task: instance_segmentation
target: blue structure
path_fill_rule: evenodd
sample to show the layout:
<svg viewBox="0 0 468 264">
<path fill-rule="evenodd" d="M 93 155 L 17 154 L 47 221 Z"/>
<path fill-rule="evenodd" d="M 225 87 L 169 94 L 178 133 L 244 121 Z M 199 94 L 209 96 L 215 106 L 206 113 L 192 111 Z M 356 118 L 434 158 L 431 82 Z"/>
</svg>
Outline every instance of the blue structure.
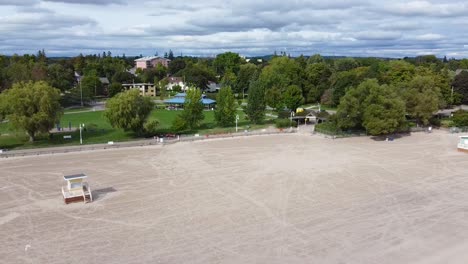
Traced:
<svg viewBox="0 0 468 264">
<path fill-rule="evenodd" d="M 169 105 L 178 107 L 182 107 L 185 102 L 186 94 L 187 93 L 177 93 L 173 98 L 164 100 L 164 103 Z M 201 101 L 204 106 L 208 108 L 212 108 L 216 103 L 216 101 L 205 97 L 207 96 L 203 94 L 201 100 Z"/>
</svg>

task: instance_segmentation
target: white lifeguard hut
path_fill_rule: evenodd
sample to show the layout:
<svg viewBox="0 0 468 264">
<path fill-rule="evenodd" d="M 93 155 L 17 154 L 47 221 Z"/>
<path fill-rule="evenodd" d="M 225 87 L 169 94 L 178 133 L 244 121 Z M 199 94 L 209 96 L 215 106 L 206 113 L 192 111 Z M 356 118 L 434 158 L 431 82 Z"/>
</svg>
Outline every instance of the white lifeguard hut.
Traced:
<svg viewBox="0 0 468 264">
<path fill-rule="evenodd" d="M 467 152 L 468 154 L 468 135 L 464 135 L 466 136 L 460 136 L 459 139 L 458 147 L 458 151 Z"/>
<path fill-rule="evenodd" d="M 88 183 L 84 180 L 88 177 L 82 173 L 80 174 L 68 175 L 64 175 L 64 179 L 67 183 L 67 185 L 62 187 L 62 192 L 64 200 L 66 204 L 73 202 L 83 201 L 85 203 L 92 202 L 92 193 Z"/>
</svg>

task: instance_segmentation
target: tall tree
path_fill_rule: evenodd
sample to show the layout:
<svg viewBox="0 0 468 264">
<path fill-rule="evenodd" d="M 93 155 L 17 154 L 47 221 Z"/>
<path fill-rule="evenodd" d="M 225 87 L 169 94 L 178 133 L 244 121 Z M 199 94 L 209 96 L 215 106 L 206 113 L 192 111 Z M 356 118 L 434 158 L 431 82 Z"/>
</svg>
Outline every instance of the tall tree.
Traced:
<svg viewBox="0 0 468 264">
<path fill-rule="evenodd" d="M 172 50 L 169 50 L 168 58 L 169 60 L 173 60 L 174 59 L 174 55 Z"/>
<path fill-rule="evenodd" d="M 182 70 L 185 69 L 186 65 L 186 61 L 184 59 L 180 58 L 177 58 L 169 62 L 168 69 L 169 74 L 173 75 Z"/>
<path fill-rule="evenodd" d="M 185 82 L 189 84 L 198 88 L 202 89 L 206 88 L 210 80 L 211 81 L 215 81 L 216 79 L 214 73 L 207 66 L 200 63 L 196 63 L 198 64 L 191 64 L 187 65 L 184 69 L 176 73 L 175 76 L 182 77 L 184 78 Z"/>
<path fill-rule="evenodd" d="M 215 112 L 215 119 L 218 125 L 224 127 L 231 126 L 235 123 L 236 109 L 236 104 L 234 95 L 230 86 L 226 86 L 221 88 L 217 96 L 216 101 L 217 99 L 217 104 Z"/>
<path fill-rule="evenodd" d="M 247 63 L 240 66 L 240 68 L 236 81 L 236 83 L 233 88 L 234 92 L 239 94 L 243 94 L 247 92 L 248 92 L 249 85 L 251 80 L 258 70 L 257 66 L 251 63 Z"/>
<path fill-rule="evenodd" d="M 106 110 L 104 115 L 113 127 L 124 129 L 126 131 L 132 131 L 139 135 L 141 135 L 144 131 L 144 126 L 150 114 L 154 107 L 154 104 L 150 97 L 144 97 L 140 95 L 138 90 L 130 90 L 118 94 L 114 97 L 108 100 L 106 104 Z"/>
<path fill-rule="evenodd" d="M 223 87 L 227 86 L 231 87 L 235 85 L 236 81 L 236 76 L 232 71 L 228 70 L 229 71 L 226 71 L 222 79 L 221 80 L 221 86 Z"/>
<path fill-rule="evenodd" d="M 204 107 L 201 100 L 202 96 L 201 90 L 197 88 L 189 88 L 187 91 L 185 100 L 184 105 L 184 109 L 179 116 L 180 120 L 183 120 L 185 128 L 191 130 L 199 127 L 204 117 L 203 111 Z"/>
<path fill-rule="evenodd" d="M 259 79 L 262 83 L 265 88 L 268 89 L 274 86 L 279 87 L 283 93 L 289 85 L 299 85 L 301 82 L 301 74 L 300 74 L 302 70 L 299 65 L 296 61 L 283 56 L 284 57 L 277 57 L 272 59 L 269 65 L 264 68 L 261 73 Z"/>
<path fill-rule="evenodd" d="M 114 82 L 110 84 L 109 89 L 109 97 L 113 97 L 119 93 L 123 91 L 123 85 L 117 82 Z"/>
<path fill-rule="evenodd" d="M 363 125 L 369 134 L 374 135 L 379 135 L 393 133 L 399 131 L 406 125 L 405 110 L 405 103 L 398 95 L 395 89 L 386 85 L 381 85 L 383 86 L 372 87 L 368 96 L 365 102 L 366 108 L 363 117 Z"/>
<path fill-rule="evenodd" d="M 92 98 L 96 96 L 101 95 L 103 92 L 103 87 L 101 82 L 99 78 L 95 75 L 86 75 L 81 79 L 80 83 L 83 94 L 83 98 Z"/>
<path fill-rule="evenodd" d="M 440 90 L 436 85 L 433 78 L 426 76 L 415 76 L 409 83 L 404 95 L 406 103 L 406 110 L 408 114 L 417 119 L 417 122 L 426 126 L 429 122 L 429 120 L 438 109 L 442 98 Z"/>
<path fill-rule="evenodd" d="M 371 89 L 377 89 L 379 85 L 376 79 L 370 79 L 363 82 L 356 88 L 349 89 L 346 93 L 341 99 L 336 114 L 338 127 L 345 130 L 350 129 L 358 129 L 362 128 L 363 116 L 365 110 L 365 106 L 364 102 L 369 94 Z"/>
<path fill-rule="evenodd" d="M 468 103 L 468 71 L 463 71 L 456 75 L 452 84 L 455 92 L 461 95 L 462 95 L 463 99 L 462 100 L 463 103 Z"/>
<path fill-rule="evenodd" d="M 252 123 L 255 124 L 261 123 L 265 117 L 265 110 L 266 106 L 265 101 L 265 90 L 260 80 L 255 80 L 250 83 L 249 89 L 249 93 L 247 105 L 244 109 L 244 111 Z"/>
<path fill-rule="evenodd" d="M 52 87 L 45 82 L 41 81 L 37 82 L 22 82 L 14 84 L 12 88 L 1 94 L 5 112 L 12 125 L 18 129 L 24 130 L 29 136 L 31 142 L 33 142 L 37 133 L 42 132 L 47 133 L 60 119 L 63 112 L 60 103 L 60 91 L 57 89 Z"/>
<path fill-rule="evenodd" d="M 290 85 L 286 90 L 283 96 L 284 105 L 289 109 L 294 112 L 298 107 L 304 103 L 304 97 L 303 97 L 301 89 L 296 85 Z"/>
<path fill-rule="evenodd" d="M 283 97 L 281 93 L 281 90 L 277 87 L 275 86 L 270 89 L 266 90 L 265 97 L 265 102 L 267 106 L 274 108 L 277 112 L 281 112 L 279 111 L 283 110 L 285 103 L 284 105 Z"/>
<path fill-rule="evenodd" d="M 241 58 L 238 53 L 229 52 L 225 52 L 227 53 L 218 54 L 214 61 L 213 62 L 213 66 L 215 70 L 218 75 L 224 75 L 225 71 L 230 71 L 236 74 L 238 73 L 241 62 Z"/>
<path fill-rule="evenodd" d="M 48 66 L 48 83 L 52 86 L 61 90 L 61 91 L 65 91 L 70 90 L 73 86 L 75 81 L 72 69 L 65 67 L 61 64 L 57 63 L 55 63 Z"/>
</svg>

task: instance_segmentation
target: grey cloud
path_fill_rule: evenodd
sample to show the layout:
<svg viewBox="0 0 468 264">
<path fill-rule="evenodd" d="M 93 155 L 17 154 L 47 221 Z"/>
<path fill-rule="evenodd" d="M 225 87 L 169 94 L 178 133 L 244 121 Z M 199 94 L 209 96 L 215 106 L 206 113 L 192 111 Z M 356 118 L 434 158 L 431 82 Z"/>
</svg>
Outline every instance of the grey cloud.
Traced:
<svg viewBox="0 0 468 264">
<path fill-rule="evenodd" d="M 48 14 L 55 13 L 53 10 L 45 8 L 43 8 L 36 6 L 21 6 L 16 9 L 21 13 L 46 13 Z"/>
<path fill-rule="evenodd" d="M 4 5 L 19 6 L 25 6 L 32 5 L 38 3 L 38 0 L 0 0 L 0 6 Z"/>
<path fill-rule="evenodd" d="M 83 1 L 65 0 L 44 0 L 38 5 L 39 0 L 8 1 L 0 0 L 0 5 L 8 5 L 0 13 L 0 51 L 5 52 L 19 52 L 44 48 L 56 54 L 77 54 L 81 52 L 101 52 L 105 50 L 130 54 L 152 54 L 170 49 L 177 53 L 197 55 L 210 55 L 229 50 L 246 55 L 257 55 L 270 54 L 275 50 L 289 52 L 293 55 L 319 53 L 326 55 L 410 56 L 433 52 L 440 56 L 447 54 L 458 56 L 468 55 L 468 34 L 463 33 L 468 24 L 465 19 L 466 5 L 456 0 L 421 1 L 385 0 L 372 2 L 361 0 L 297 0 L 293 1 L 275 0 L 229 0 L 222 2 L 215 0 L 176 1 L 172 0 L 144 1 L 135 2 L 126 0 L 87 0 Z M 76 4 L 72 10 L 67 6 L 50 4 L 54 2 Z M 89 14 L 90 18 L 73 16 L 73 14 Z M 110 5 L 104 9 L 89 5 Z"/>
<path fill-rule="evenodd" d="M 119 5 L 127 3 L 123 0 L 42 0 L 45 2 L 65 3 L 70 4 L 85 4 L 98 5 L 102 5 L 119 4 Z"/>
<path fill-rule="evenodd" d="M 29 32 L 34 33 L 28 37 L 32 38 L 36 35 L 41 35 L 45 31 L 50 30 L 54 32 L 61 30 L 69 30 L 70 28 L 85 25 L 96 25 L 95 21 L 87 18 L 58 15 L 54 14 L 53 15 L 47 14 L 23 14 L 7 17 L 0 17 L 0 32 L 1 32 L 7 35 L 12 35 L 19 34 L 24 35 L 25 32 Z"/>
<path fill-rule="evenodd" d="M 401 37 L 401 33 L 397 32 L 385 31 L 363 31 L 352 35 L 352 37 L 358 40 L 387 40 L 385 41 L 398 39 Z"/>
<path fill-rule="evenodd" d="M 385 5 L 382 9 L 382 11 L 387 12 L 391 14 L 405 16 L 422 16 L 445 17 L 451 17 L 466 16 L 468 10 L 468 6 L 466 3 L 460 2 L 433 3 L 434 2 L 415 0 L 417 1 L 402 2 L 398 3 L 398 2 Z"/>
</svg>

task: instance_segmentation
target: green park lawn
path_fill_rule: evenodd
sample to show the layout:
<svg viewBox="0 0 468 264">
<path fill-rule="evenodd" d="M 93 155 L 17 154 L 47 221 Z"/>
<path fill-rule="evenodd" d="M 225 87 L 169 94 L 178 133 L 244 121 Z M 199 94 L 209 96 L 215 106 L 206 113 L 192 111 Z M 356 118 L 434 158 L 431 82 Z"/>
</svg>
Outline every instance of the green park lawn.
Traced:
<svg viewBox="0 0 468 264">
<path fill-rule="evenodd" d="M 116 141 L 114 142 L 133 140 L 139 138 L 131 132 L 126 132 L 120 129 L 113 129 L 104 116 L 104 111 L 96 111 L 94 112 L 82 112 L 65 114 L 61 119 L 61 125 L 64 129 L 63 133 L 54 134 L 51 138 L 47 135 L 39 135 L 34 143 L 29 143 L 27 135 L 21 131 L 16 131 L 11 128 L 8 123 L 0 123 L 0 149 L 15 149 L 32 148 L 52 146 L 56 146 L 79 145 L 79 131 L 68 131 L 69 123 L 73 127 L 78 127 L 80 123 L 85 124 L 85 131 L 83 131 L 83 144 L 105 143 L 109 141 Z M 151 114 L 149 120 L 157 119 L 159 123 L 159 127 L 158 134 L 175 133 L 170 129 L 173 121 L 181 111 L 155 110 Z M 200 129 L 196 131 L 188 131 L 189 134 L 205 134 L 235 132 L 235 127 L 223 128 L 217 127 L 214 118 L 214 111 L 204 111 L 205 118 L 201 125 Z M 239 131 L 245 129 L 250 123 L 245 119 L 245 115 L 242 111 L 238 111 L 239 119 Z M 253 129 L 264 127 L 265 125 L 259 125 L 250 127 Z M 64 139 L 63 135 L 71 135 L 72 139 Z"/>
</svg>

